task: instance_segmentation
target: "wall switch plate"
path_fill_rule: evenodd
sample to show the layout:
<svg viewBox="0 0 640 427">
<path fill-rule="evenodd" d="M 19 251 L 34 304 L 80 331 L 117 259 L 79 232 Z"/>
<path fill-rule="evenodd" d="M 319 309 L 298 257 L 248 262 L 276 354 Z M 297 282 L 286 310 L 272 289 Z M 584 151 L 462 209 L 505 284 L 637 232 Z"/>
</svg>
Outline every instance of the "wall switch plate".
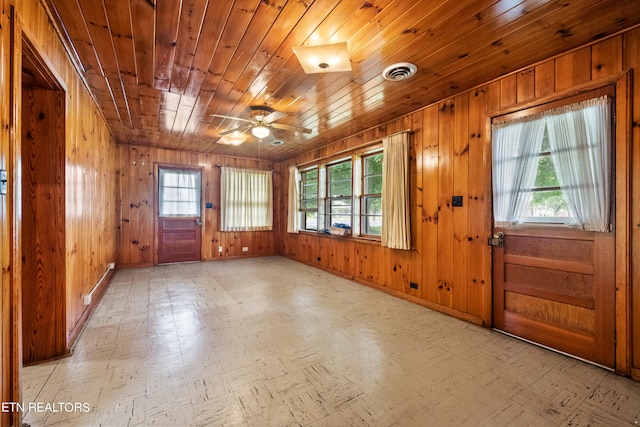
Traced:
<svg viewBox="0 0 640 427">
<path fill-rule="evenodd" d="M 452 196 L 452 206 L 456 207 L 460 207 L 463 206 L 463 196 Z"/>
<path fill-rule="evenodd" d="M 221 246 L 219 246 L 219 248 L 218 252 L 221 253 L 223 252 L 223 247 Z"/>
</svg>

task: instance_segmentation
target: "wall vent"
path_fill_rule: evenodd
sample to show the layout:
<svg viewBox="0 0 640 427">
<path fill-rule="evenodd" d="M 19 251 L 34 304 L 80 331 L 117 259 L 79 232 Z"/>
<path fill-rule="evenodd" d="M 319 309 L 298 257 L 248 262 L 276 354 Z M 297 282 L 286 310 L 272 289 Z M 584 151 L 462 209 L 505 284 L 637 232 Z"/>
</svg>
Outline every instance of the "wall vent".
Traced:
<svg viewBox="0 0 640 427">
<path fill-rule="evenodd" d="M 383 78 L 390 81 L 398 81 L 407 79 L 413 76 L 417 72 L 417 67 L 413 64 L 405 62 L 400 62 L 402 63 L 397 63 L 385 68 L 382 74 Z"/>
</svg>

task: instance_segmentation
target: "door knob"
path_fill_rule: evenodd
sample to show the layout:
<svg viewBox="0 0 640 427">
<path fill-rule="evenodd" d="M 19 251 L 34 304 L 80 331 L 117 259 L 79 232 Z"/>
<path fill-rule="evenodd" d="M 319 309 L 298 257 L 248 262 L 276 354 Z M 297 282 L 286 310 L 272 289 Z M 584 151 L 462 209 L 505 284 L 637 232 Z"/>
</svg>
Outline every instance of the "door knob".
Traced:
<svg viewBox="0 0 640 427">
<path fill-rule="evenodd" d="M 502 232 L 495 232 L 492 237 L 489 238 L 488 243 L 491 246 L 500 247 L 504 247 L 504 233 Z"/>
</svg>

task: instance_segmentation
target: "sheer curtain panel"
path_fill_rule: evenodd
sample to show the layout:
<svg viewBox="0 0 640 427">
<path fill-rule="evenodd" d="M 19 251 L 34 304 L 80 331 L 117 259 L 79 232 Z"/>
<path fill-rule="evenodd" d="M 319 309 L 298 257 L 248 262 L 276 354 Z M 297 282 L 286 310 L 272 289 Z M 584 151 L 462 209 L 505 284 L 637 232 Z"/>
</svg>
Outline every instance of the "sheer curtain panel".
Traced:
<svg viewBox="0 0 640 427">
<path fill-rule="evenodd" d="M 530 202 L 532 194 L 529 190 L 534 186 L 538 163 L 538 155 L 543 141 L 545 125 L 544 121 L 532 119 L 531 120 L 510 122 L 492 125 L 492 176 L 494 220 L 497 226 L 507 226 L 521 222 L 524 217 Z"/>
<path fill-rule="evenodd" d="M 571 214 L 570 225 L 576 226 L 586 231 L 609 232 L 611 201 L 611 138 L 612 132 L 610 106 L 611 99 L 605 96 L 551 111 L 547 117 L 549 140 L 551 148 L 551 157 L 558 176 L 558 180 Z"/>
<path fill-rule="evenodd" d="M 381 244 L 386 247 L 405 250 L 411 250 L 410 231 L 409 169 L 409 140 L 407 132 L 402 132 L 383 139 L 383 145 L 382 202 L 382 229 Z"/>
<path fill-rule="evenodd" d="M 273 218 L 273 204 L 272 171 L 268 171 L 227 167 L 221 167 L 221 231 L 261 231 L 272 230 Z"/>
<path fill-rule="evenodd" d="M 159 171 L 159 195 L 158 199 L 159 211 L 159 216 L 200 216 L 200 206 L 201 178 L 200 171 L 192 170 L 187 170 L 169 169 L 161 168 Z"/>
<path fill-rule="evenodd" d="M 299 220 L 300 216 L 299 211 L 299 199 L 300 173 L 296 166 L 289 166 L 288 195 L 288 207 L 287 228 L 287 232 L 292 233 L 297 233 L 299 229 Z"/>
</svg>

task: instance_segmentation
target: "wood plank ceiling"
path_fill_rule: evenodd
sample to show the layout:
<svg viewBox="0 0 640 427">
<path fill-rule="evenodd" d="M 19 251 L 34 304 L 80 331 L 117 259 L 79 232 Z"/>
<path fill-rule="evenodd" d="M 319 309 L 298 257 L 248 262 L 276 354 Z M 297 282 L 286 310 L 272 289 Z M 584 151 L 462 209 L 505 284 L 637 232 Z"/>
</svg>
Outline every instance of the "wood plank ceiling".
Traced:
<svg viewBox="0 0 640 427">
<path fill-rule="evenodd" d="M 628 0 L 300 0 L 45 0 L 81 66 L 82 72 L 117 142 L 248 157 L 282 160 L 377 125 L 520 68 L 640 23 L 640 1 Z M 218 145 L 219 133 L 243 123 L 216 118 L 212 114 L 249 118 L 250 105 L 266 105 L 286 114 L 278 123 L 313 129 L 311 134 L 271 129 L 284 145 L 259 144 L 253 136 L 240 146 Z M 305 75 L 292 47 L 341 42 L 348 42 L 352 72 Z M 382 79 L 381 72 L 390 64 L 407 61 L 416 65 L 419 71 L 410 79 L 394 82 Z"/>
</svg>

